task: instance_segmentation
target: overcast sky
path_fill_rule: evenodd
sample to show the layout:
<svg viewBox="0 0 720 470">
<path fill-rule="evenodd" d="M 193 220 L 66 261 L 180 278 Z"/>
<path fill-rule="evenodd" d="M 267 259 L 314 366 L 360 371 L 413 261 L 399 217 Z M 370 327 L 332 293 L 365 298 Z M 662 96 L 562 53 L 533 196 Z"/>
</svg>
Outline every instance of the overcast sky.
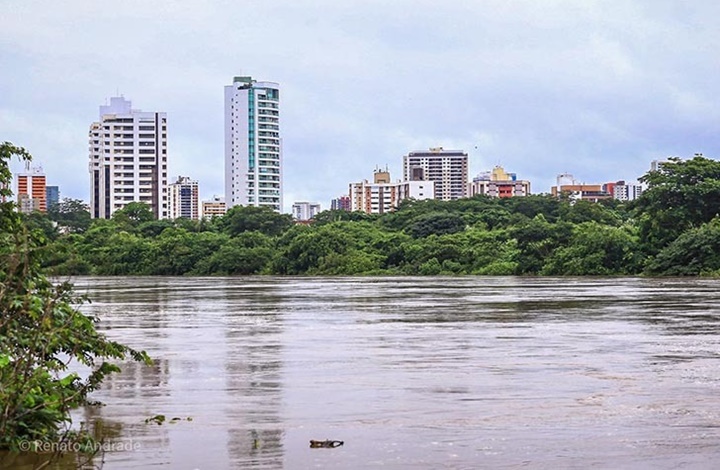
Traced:
<svg viewBox="0 0 720 470">
<path fill-rule="evenodd" d="M 169 178 L 184 174 L 199 181 L 201 198 L 224 194 L 223 89 L 237 74 L 280 83 L 286 212 L 294 201 L 314 201 L 328 209 L 330 199 L 347 192 L 348 183 L 371 178 L 375 166 L 388 166 L 393 180 L 401 178 L 402 156 L 410 151 L 438 147 L 468 151 L 471 176 L 498 164 L 532 183 L 533 193 L 549 192 L 558 173 L 568 172 L 587 184 L 636 179 L 647 171 L 652 160 L 670 156 L 691 157 L 696 151 L 715 158 L 720 140 L 720 109 L 715 101 L 720 95 L 720 2 L 699 0 L 692 2 L 653 0 L 478 0 L 474 1 L 378 0 L 146 1 L 0 0 L 0 140 L 26 147 L 45 170 L 49 184 L 60 185 L 61 196 L 89 200 L 88 126 L 98 119 L 98 107 L 119 91 L 139 110 L 168 112 Z"/>
</svg>

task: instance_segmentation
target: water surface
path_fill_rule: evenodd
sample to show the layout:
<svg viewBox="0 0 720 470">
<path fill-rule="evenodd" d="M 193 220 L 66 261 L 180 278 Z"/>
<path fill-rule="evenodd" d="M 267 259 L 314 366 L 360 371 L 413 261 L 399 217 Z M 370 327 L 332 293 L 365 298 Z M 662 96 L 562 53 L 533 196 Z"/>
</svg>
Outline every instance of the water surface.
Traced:
<svg viewBox="0 0 720 470">
<path fill-rule="evenodd" d="M 241 278 L 94 278 L 78 278 L 76 286 L 94 300 L 82 309 L 101 318 L 101 328 L 112 338 L 148 352 L 156 361 L 152 368 L 128 363 L 93 396 L 107 405 L 87 411 L 86 420 L 100 419 L 119 442 L 132 443 L 133 450 L 106 452 L 103 469 L 208 469 L 229 468 L 292 469 L 633 468 L 714 468 L 720 460 L 720 282 L 713 280 L 472 277 L 364 278 L 261 277 Z M 346 445 L 335 449 L 309 449 L 309 439 L 342 439 Z M 159 425 L 143 421 L 158 414 L 181 419 Z"/>
</svg>

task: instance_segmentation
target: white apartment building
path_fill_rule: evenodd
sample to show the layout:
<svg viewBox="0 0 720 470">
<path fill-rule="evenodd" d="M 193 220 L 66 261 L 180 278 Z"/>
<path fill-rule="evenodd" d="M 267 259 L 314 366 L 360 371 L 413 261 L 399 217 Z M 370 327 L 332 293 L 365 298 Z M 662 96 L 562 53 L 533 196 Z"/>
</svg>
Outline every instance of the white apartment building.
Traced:
<svg viewBox="0 0 720 470">
<path fill-rule="evenodd" d="M 624 201 L 637 200 L 635 199 L 639 198 L 643 191 L 642 185 L 638 184 L 626 184 L 622 181 L 617 183 L 612 187 L 613 193 L 613 199 Z"/>
<path fill-rule="evenodd" d="M 292 207 L 292 215 L 295 220 L 300 221 L 308 221 L 314 218 L 321 210 L 321 206 L 319 203 L 301 202 L 295 202 Z"/>
<path fill-rule="evenodd" d="M 403 157 L 404 181 L 424 180 L 433 181 L 435 189 L 435 199 L 448 201 L 468 197 L 468 154 L 460 150 L 445 150 L 441 147 L 431 148 L 427 151 L 413 151 Z"/>
<path fill-rule="evenodd" d="M 350 183 L 349 188 L 351 211 L 360 211 L 370 214 L 380 214 L 390 212 L 396 209 L 401 201 L 408 199 L 422 200 L 435 198 L 435 187 L 433 182 L 424 180 L 390 182 L 390 174 L 386 171 L 375 170 L 373 183 L 366 180 L 358 183 Z"/>
<path fill-rule="evenodd" d="M 259 82 L 248 76 L 234 77 L 233 84 L 225 87 L 225 199 L 228 209 L 235 205 L 268 206 L 280 213 L 283 205 L 282 158 L 279 117 L 279 84 L 272 82 Z"/>
<path fill-rule="evenodd" d="M 111 97 L 109 105 L 100 106 L 99 121 L 91 124 L 89 134 L 89 169 L 91 184 L 91 217 L 96 218 L 110 218 L 114 212 L 124 207 L 131 202 L 140 202 L 148 204 L 157 220 L 168 218 L 167 169 L 167 118 L 165 112 L 145 112 L 131 109 L 131 102 L 123 97 Z"/>
<path fill-rule="evenodd" d="M 169 218 L 173 219 L 184 218 L 195 220 L 199 220 L 200 209 L 199 204 L 199 191 L 198 182 L 190 179 L 189 177 L 178 176 L 177 180 L 168 186 L 169 203 L 168 208 Z"/>
</svg>

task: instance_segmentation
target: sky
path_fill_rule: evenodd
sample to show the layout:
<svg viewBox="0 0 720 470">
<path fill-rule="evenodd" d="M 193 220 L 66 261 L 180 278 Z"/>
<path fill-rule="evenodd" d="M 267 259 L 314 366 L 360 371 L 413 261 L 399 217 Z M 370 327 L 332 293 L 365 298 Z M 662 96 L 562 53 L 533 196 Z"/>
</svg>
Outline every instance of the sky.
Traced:
<svg viewBox="0 0 720 470">
<path fill-rule="evenodd" d="M 224 129 L 223 88 L 238 74 L 280 83 L 285 212 L 296 201 L 319 202 L 325 210 L 332 199 L 348 192 L 348 184 L 372 178 L 374 168 L 388 166 L 393 180 L 402 179 L 402 157 L 411 151 L 439 147 L 467 151 L 471 176 L 499 165 L 532 183 L 532 193 L 548 193 L 559 173 L 571 173 L 580 182 L 634 181 L 648 171 L 651 161 L 673 156 L 688 158 L 699 152 L 712 159 L 718 155 L 720 120 L 720 53 L 720 2 L 648 0 L 241 0 L 125 0 L 118 2 L 67 0 L 0 0 L 0 139 L 27 148 L 46 172 L 48 184 L 60 186 L 61 196 L 89 200 L 88 128 L 98 117 L 98 107 L 120 93 L 140 110 L 168 112 L 168 179 L 183 175 L 199 181 L 201 199 L 224 194 Z"/>
</svg>

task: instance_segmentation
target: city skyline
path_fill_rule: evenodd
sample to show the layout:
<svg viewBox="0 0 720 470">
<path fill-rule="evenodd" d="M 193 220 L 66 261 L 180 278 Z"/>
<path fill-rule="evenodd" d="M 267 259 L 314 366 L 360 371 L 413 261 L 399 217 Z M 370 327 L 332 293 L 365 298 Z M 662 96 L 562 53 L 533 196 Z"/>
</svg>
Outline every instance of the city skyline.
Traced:
<svg viewBox="0 0 720 470">
<path fill-rule="evenodd" d="M 439 4 L 425 1 L 381 3 L 348 1 L 313 4 L 280 1 L 233 8 L 221 1 L 149 5 L 129 0 L 108 11 L 100 5 L 71 0 L 61 3 L 38 1 L 12 3 L 0 13 L 6 25 L 0 33 L 0 55 L 4 72 L 0 78 L 0 138 L 27 148 L 65 197 L 91 200 L 87 180 L 87 123 L 94 118 L 98 104 L 119 92 L 145 109 L 164 110 L 172 124 L 168 139 L 168 176 L 188 175 L 199 182 L 202 200 L 224 192 L 223 157 L 223 88 L 233 76 L 248 75 L 281 83 L 283 94 L 284 213 L 294 201 L 318 201 L 325 207 L 375 166 L 388 166 L 393 175 L 402 175 L 402 156 L 412 150 L 441 147 L 468 151 L 470 178 L 499 164 L 533 183 L 533 193 L 548 192 L 558 173 L 569 172 L 585 182 L 632 180 L 648 171 L 650 162 L 671 156 L 718 155 L 720 116 L 712 104 L 720 86 L 714 79 L 720 66 L 713 53 L 720 37 L 712 21 L 720 6 L 706 3 L 677 7 L 673 2 L 580 2 L 559 0 L 553 3 L 488 1 L 477 4 Z M 107 55 L 113 37 L 113 57 Z"/>
</svg>

